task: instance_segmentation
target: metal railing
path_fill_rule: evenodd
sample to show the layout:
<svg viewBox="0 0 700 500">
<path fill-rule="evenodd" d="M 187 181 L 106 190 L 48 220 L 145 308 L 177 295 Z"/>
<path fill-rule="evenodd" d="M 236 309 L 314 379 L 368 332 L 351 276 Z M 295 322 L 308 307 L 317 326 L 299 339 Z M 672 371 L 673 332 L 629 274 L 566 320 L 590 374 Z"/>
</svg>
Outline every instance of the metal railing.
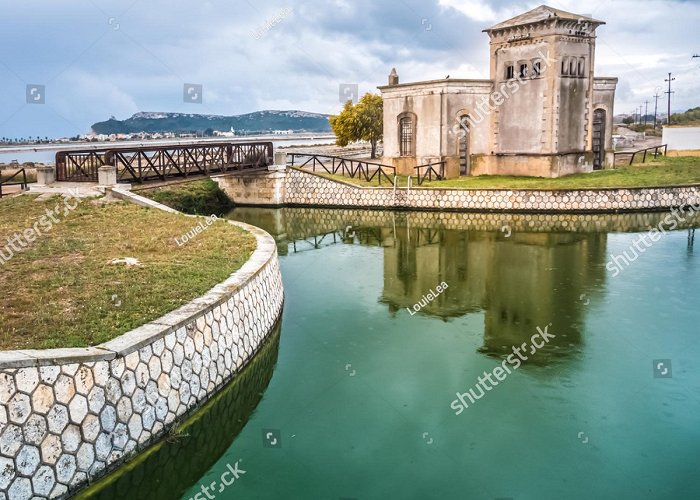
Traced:
<svg viewBox="0 0 700 500">
<path fill-rule="evenodd" d="M 433 163 L 431 162 L 427 164 L 415 167 L 417 180 L 418 180 L 418 185 L 422 185 L 426 178 L 430 181 L 432 181 L 434 175 L 436 180 L 444 180 L 445 176 L 444 169 L 445 171 L 445 164 L 444 160 L 439 162 Z M 421 176 L 421 170 L 424 170 L 424 172 Z M 438 170 L 434 169 L 438 166 Z"/>
<path fill-rule="evenodd" d="M 25 168 L 20 168 L 22 169 L 17 170 L 14 174 L 9 177 L 3 179 L 1 174 L 0 177 L 0 199 L 3 195 L 3 186 L 14 186 L 19 185 L 21 190 L 27 190 L 28 186 Z M 21 173 L 22 180 L 12 182 L 16 177 L 20 176 Z"/>
<path fill-rule="evenodd" d="M 271 164 L 273 155 L 272 142 L 266 143 L 245 143 L 235 144 L 227 143 L 181 146 L 167 146 L 147 148 L 139 148 L 132 150 L 115 149 L 106 152 L 106 163 L 117 167 L 119 182 L 142 182 L 155 179 L 164 180 L 169 177 L 188 177 L 192 175 L 205 175 L 265 167 Z"/>
<path fill-rule="evenodd" d="M 289 153 L 287 157 L 291 157 L 291 161 L 287 163 L 293 167 L 302 168 L 310 166 L 312 171 L 315 172 L 317 167 L 330 174 L 341 175 L 353 178 L 359 178 L 371 183 L 376 178 L 380 186 L 383 178 L 391 185 L 396 174 L 395 167 L 378 163 L 332 156 L 311 154 L 293 153 Z M 297 159 L 301 160 L 297 165 Z"/>
<path fill-rule="evenodd" d="M 667 156 L 668 145 L 666 144 L 635 151 L 614 153 L 615 157 L 615 165 L 619 164 L 618 159 L 628 154 L 630 157 L 628 165 L 630 166 L 633 165 L 635 158 L 639 155 L 643 155 L 641 164 L 646 162 L 648 152 L 652 151 L 654 152 L 650 154 L 655 158 L 660 155 Z M 663 153 L 658 152 L 663 148 Z"/>
<path fill-rule="evenodd" d="M 114 148 L 103 150 L 63 151 L 56 154 L 56 176 L 58 181 L 89 182 L 97 182 L 99 167 L 108 165 L 117 167 L 117 178 L 119 182 L 142 182 L 155 179 L 162 180 L 173 177 L 187 177 L 191 175 L 206 175 L 266 167 L 272 163 L 273 151 L 273 142 L 257 142 L 253 143 L 211 143 L 184 145 L 140 147 L 130 148 Z"/>
<path fill-rule="evenodd" d="M 99 167 L 106 165 L 104 157 L 104 151 L 94 150 L 77 150 L 73 151 L 60 151 L 55 154 L 56 181 L 81 182 L 97 182 Z"/>
</svg>

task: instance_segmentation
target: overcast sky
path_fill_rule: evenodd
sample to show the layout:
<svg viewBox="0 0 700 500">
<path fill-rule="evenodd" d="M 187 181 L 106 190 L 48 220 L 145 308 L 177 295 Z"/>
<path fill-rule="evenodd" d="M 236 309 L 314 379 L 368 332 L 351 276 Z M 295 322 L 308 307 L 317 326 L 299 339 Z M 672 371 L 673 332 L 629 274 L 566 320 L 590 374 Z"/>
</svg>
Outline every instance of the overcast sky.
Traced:
<svg viewBox="0 0 700 500">
<path fill-rule="evenodd" d="M 32 1 L 0 0 L 0 136 L 61 136 L 88 132 L 91 124 L 114 115 L 121 120 L 138 111 L 167 111 L 232 115 L 265 109 L 292 109 L 328 113 L 339 111 L 339 84 L 357 83 L 362 94 L 386 83 L 388 72 L 395 66 L 403 82 L 440 78 L 488 78 L 488 37 L 481 30 L 539 5 L 541 1 L 483 0 L 243 0 L 188 2 L 176 0 L 66 0 Z M 628 113 L 648 99 L 652 113 L 655 88 L 663 92 L 668 71 L 676 76 L 673 109 L 700 106 L 700 59 L 690 58 L 700 51 L 700 0 L 551 0 L 548 5 L 581 14 L 589 14 L 608 23 L 598 30 L 596 75 L 620 77 L 615 113 Z M 202 84 L 202 104 L 183 103 L 183 84 Z M 27 84 L 45 85 L 45 104 L 26 104 Z M 660 108 L 665 109 L 667 97 L 663 93 Z"/>
</svg>

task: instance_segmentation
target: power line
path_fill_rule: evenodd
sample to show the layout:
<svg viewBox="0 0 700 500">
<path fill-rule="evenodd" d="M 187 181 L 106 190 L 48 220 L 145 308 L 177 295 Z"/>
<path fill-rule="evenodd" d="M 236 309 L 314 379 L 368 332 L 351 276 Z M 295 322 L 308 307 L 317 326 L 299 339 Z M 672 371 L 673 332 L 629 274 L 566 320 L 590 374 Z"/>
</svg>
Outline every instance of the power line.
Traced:
<svg viewBox="0 0 700 500">
<path fill-rule="evenodd" d="M 658 101 L 658 99 L 661 97 L 657 89 L 655 96 L 654 94 L 655 101 L 654 116 L 654 130 L 656 130 L 657 124 Z"/>
<path fill-rule="evenodd" d="M 672 78 L 672 73 L 668 73 L 669 77 L 664 81 L 669 83 L 668 84 L 668 91 L 664 93 L 668 94 L 668 115 L 667 124 L 671 126 L 671 97 L 674 92 L 676 91 L 672 91 L 671 88 L 672 82 L 676 80 L 676 78 Z"/>
<path fill-rule="evenodd" d="M 644 123 L 645 128 L 647 124 L 648 107 L 649 101 L 647 100 L 645 100 L 645 106 Z"/>
</svg>

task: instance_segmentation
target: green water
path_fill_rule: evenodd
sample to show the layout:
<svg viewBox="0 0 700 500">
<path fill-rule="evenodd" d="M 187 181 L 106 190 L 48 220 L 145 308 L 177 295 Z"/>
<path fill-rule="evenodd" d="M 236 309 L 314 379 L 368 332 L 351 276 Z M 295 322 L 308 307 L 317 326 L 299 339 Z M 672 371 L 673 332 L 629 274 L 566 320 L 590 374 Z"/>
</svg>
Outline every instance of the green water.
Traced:
<svg viewBox="0 0 700 500">
<path fill-rule="evenodd" d="M 166 467 L 151 470 L 152 481 L 173 481 L 172 492 L 159 498 L 304 499 L 691 499 L 700 498 L 700 341 L 698 337 L 700 265 L 688 229 L 668 233 L 618 274 L 606 266 L 609 256 L 627 252 L 640 232 L 662 220 L 665 214 L 647 215 L 564 217 L 451 215 L 297 209 L 236 209 L 229 217 L 262 226 L 277 238 L 286 295 L 277 362 L 269 385 L 239 433 L 232 431 L 226 451 L 196 459 L 181 455 L 170 459 L 206 470 L 183 491 Z M 505 364 L 511 351 L 546 326 L 554 337 L 494 387 L 457 415 L 453 405 L 457 393 L 467 393 L 483 374 Z M 201 491 L 237 462 L 243 473 L 229 486 Z M 443 281 L 448 287 L 416 313 L 413 306 Z M 211 434 L 224 439 L 211 423 Z M 654 360 L 668 360 L 655 370 Z"/>
</svg>

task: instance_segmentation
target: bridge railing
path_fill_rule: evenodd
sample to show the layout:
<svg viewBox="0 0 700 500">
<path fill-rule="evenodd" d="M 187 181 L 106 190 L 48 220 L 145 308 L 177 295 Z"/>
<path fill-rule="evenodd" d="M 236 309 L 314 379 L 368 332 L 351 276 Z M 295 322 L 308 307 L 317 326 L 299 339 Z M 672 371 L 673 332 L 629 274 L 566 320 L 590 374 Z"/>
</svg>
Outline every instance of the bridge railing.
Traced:
<svg viewBox="0 0 700 500">
<path fill-rule="evenodd" d="M 298 153 L 289 153 L 288 156 L 292 159 L 287 163 L 293 167 L 302 168 L 310 168 L 314 172 L 318 169 L 330 174 L 348 176 L 346 177 L 362 179 L 368 182 L 375 180 L 381 185 L 382 179 L 391 184 L 396 174 L 395 167 L 374 162 L 344 158 L 335 156 Z"/>
<path fill-rule="evenodd" d="M 155 179 L 162 180 L 172 177 L 184 177 L 265 167 L 273 163 L 273 146 L 272 142 L 257 142 L 253 143 L 212 143 L 165 146 L 150 146 L 130 148 L 112 148 L 104 150 L 66 151 L 56 154 L 56 175 L 58 181 L 89 182 L 97 182 L 99 167 L 107 165 L 116 167 L 118 182 L 142 182 Z"/>
<path fill-rule="evenodd" d="M 72 151 L 61 151 L 57 152 L 55 157 L 56 173 L 56 180 L 60 181 L 77 182 L 97 182 L 99 167 L 106 165 L 104 155 L 104 151 L 94 150 L 76 150 Z"/>
<path fill-rule="evenodd" d="M 19 185 L 21 190 L 26 190 L 28 187 L 26 173 L 25 169 L 21 168 L 12 175 L 4 179 L 0 174 L 0 199 L 3 195 L 3 186 L 10 186 Z M 13 181 L 16 177 L 17 181 Z"/>
</svg>

